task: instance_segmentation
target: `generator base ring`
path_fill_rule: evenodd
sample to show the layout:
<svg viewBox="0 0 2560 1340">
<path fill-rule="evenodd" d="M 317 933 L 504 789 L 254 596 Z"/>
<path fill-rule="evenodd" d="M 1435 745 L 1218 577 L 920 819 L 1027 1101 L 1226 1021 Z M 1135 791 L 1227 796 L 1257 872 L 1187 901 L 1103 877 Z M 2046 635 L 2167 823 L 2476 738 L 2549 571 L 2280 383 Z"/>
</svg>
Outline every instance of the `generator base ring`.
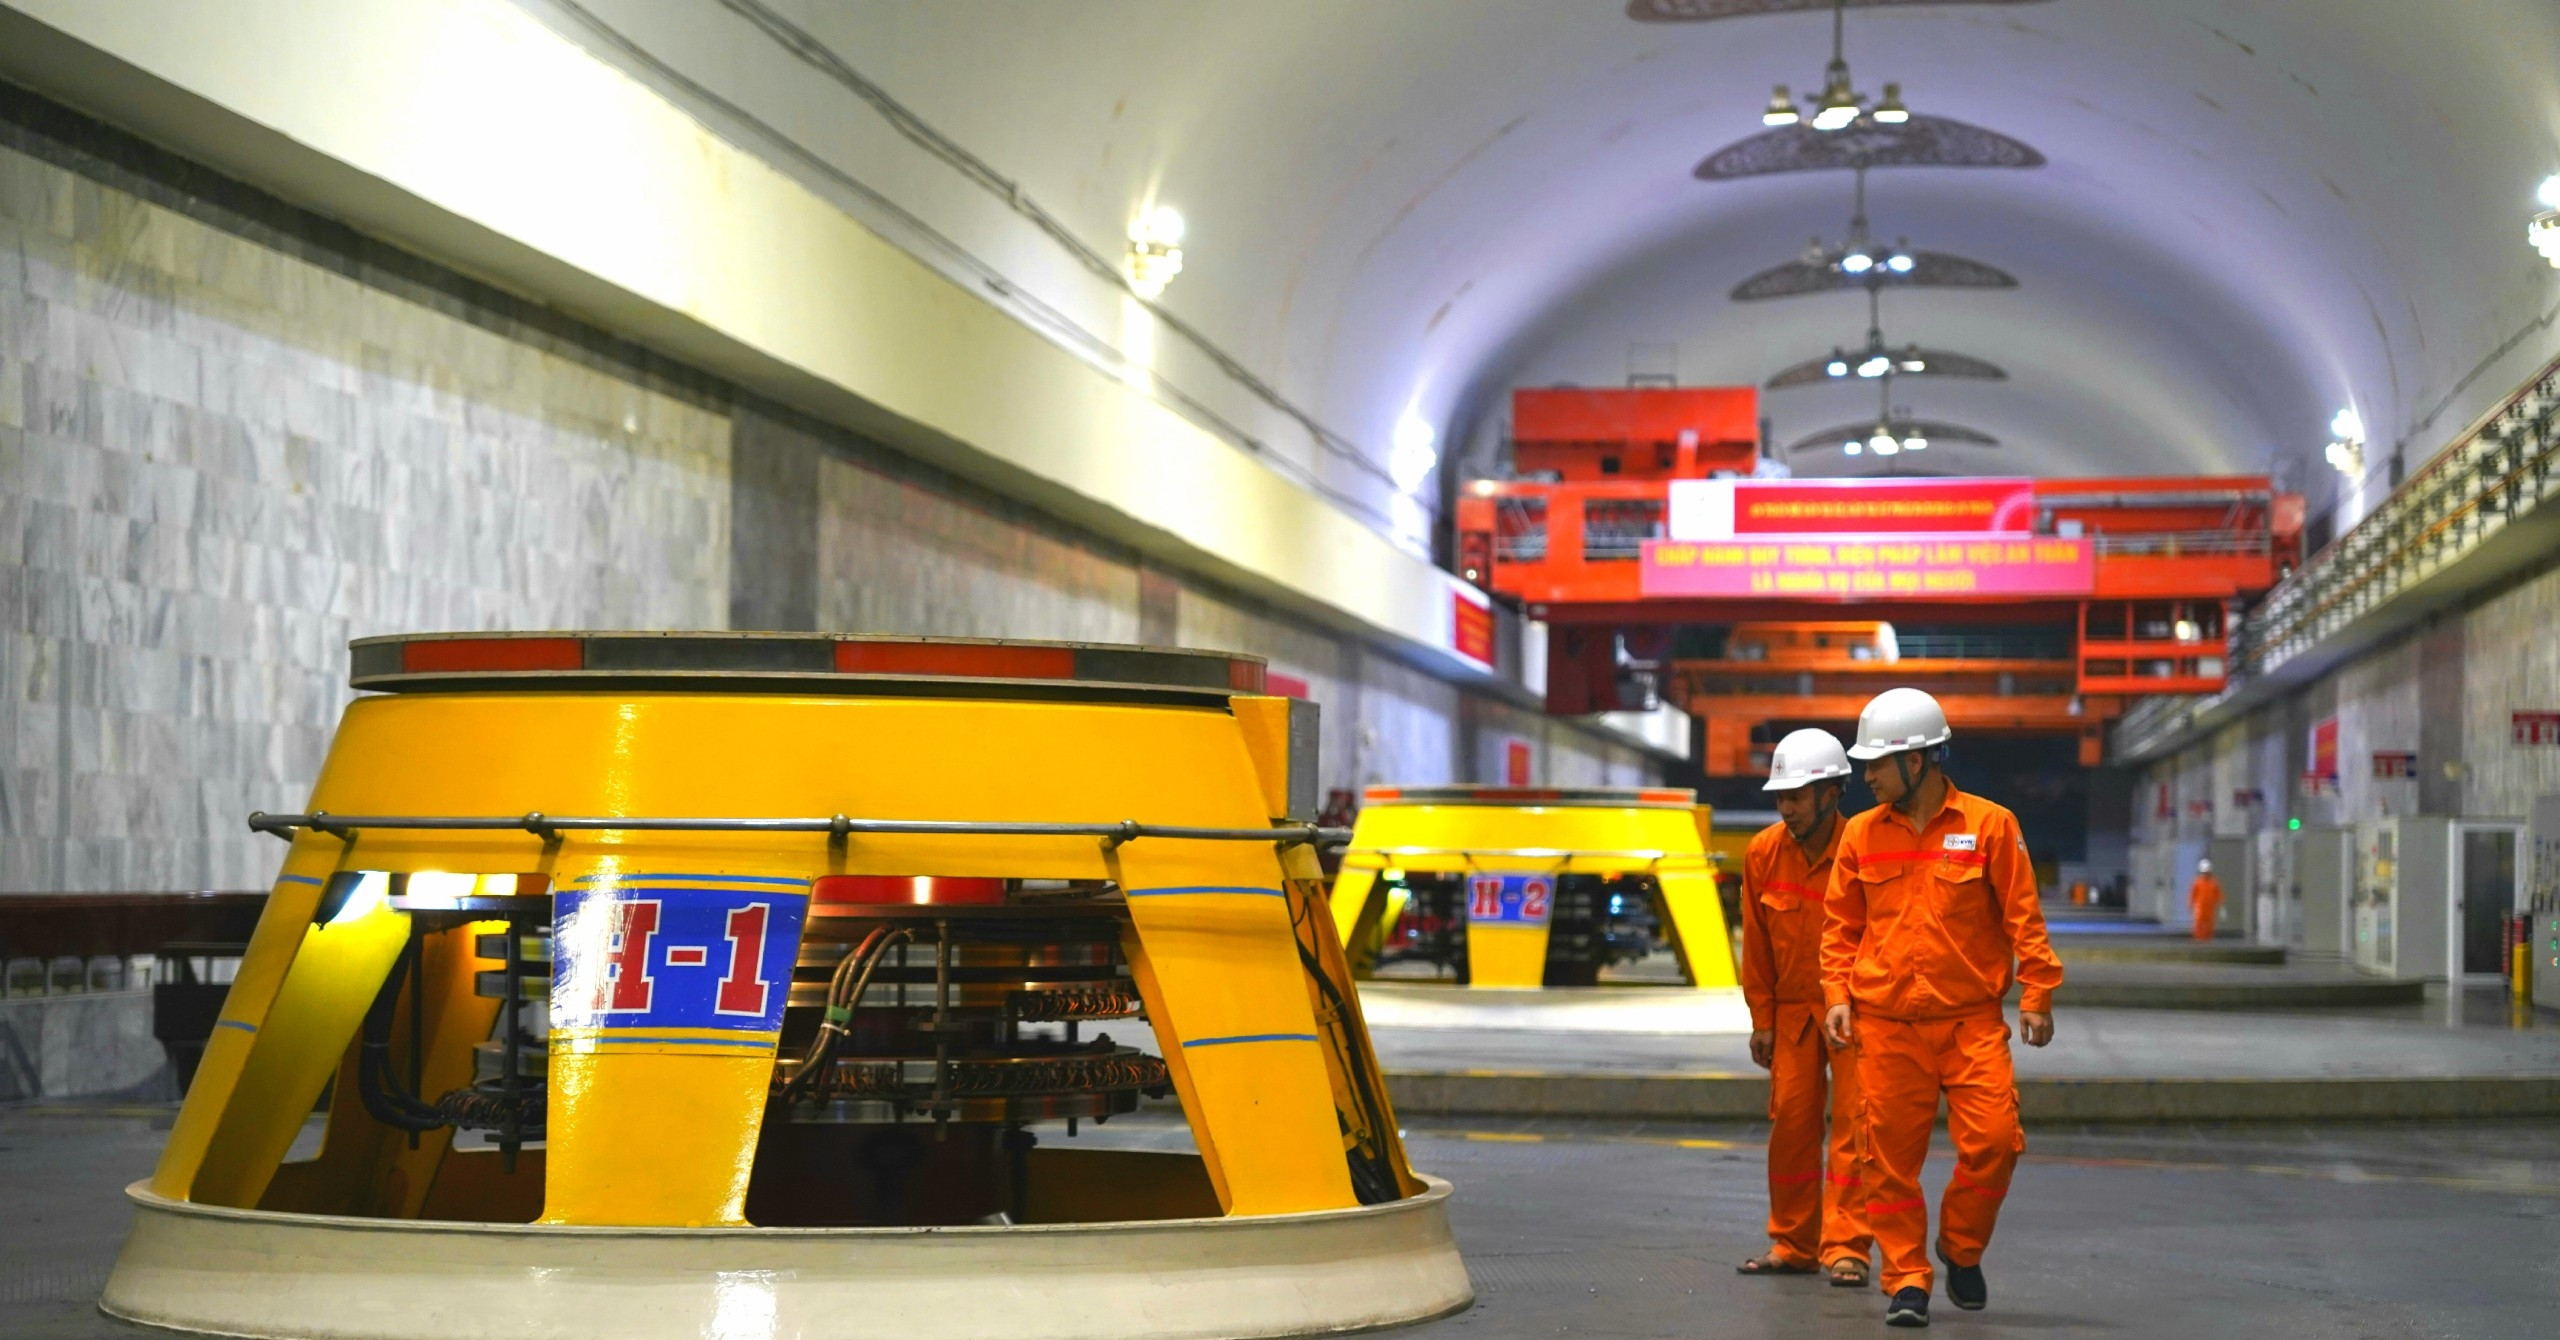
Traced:
<svg viewBox="0 0 2560 1340">
<path fill-rule="evenodd" d="M 735 1340 L 1200 1340 L 1337 1333 L 1421 1321 L 1464 1310 L 1474 1297 L 1447 1221 L 1448 1182 L 1426 1176 L 1423 1194 L 1376 1205 L 1310 1213 L 1084 1224 L 941 1228 L 626 1228 L 394 1220 L 239 1209 L 173 1201 L 137 1182 L 127 1189 L 136 1220 L 99 1304 L 109 1315 L 149 1325 L 220 1335 L 325 1340 L 686 1340 L 714 1336 Z"/>
</svg>

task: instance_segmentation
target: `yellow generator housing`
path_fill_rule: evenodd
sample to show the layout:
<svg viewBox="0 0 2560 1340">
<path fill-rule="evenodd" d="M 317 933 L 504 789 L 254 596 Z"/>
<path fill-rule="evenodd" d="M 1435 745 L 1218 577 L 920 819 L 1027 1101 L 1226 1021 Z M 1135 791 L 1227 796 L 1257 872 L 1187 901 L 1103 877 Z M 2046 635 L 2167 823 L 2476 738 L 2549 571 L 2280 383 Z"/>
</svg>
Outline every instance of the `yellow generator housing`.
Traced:
<svg viewBox="0 0 2560 1340">
<path fill-rule="evenodd" d="M 1359 972 L 1367 976 L 1383 962 L 1418 959 L 1479 989 L 1593 985 L 1612 962 L 1641 957 L 1665 939 L 1676 955 L 1682 981 L 1691 987 L 1728 988 L 1736 984 L 1730 941 L 1701 833 L 1707 817 L 1688 790 L 1661 788 L 1527 788 L 1455 785 L 1368 788 L 1331 895 L 1335 925 Z"/>
<path fill-rule="evenodd" d="M 131 1192 L 142 1213 L 103 1301 L 130 1319 L 231 1334 L 433 1337 L 556 1335 L 1255 1335 L 1340 1330 L 1438 1314 L 1468 1301 L 1435 1183 L 1409 1170 L 1315 864 L 1313 706 L 1266 695 L 1257 659 L 1161 649 L 796 635 L 574 633 L 373 638 L 352 645 L 354 701 L 303 813 L 250 819 L 289 844 L 271 897 L 154 1175 Z M 1197 1153 L 1076 1147 L 1079 1124 L 1132 1111 L 1144 1095 L 1176 1097 Z M 327 1116 L 316 1157 L 287 1157 L 324 1093 Z"/>
</svg>

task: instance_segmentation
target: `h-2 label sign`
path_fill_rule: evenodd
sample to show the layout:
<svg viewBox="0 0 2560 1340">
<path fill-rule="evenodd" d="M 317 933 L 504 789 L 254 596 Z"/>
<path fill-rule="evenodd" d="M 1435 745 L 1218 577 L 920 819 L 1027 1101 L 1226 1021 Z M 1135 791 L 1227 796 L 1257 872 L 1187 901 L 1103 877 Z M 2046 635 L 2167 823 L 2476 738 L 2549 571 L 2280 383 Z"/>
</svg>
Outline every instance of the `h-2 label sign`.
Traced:
<svg viewBox="0 0 2560 1340">
<path fill-rule="evenodd" d="M 1475 874 L 1468 877 L 1468 918 L 1471 924 L 1504 924 L 1542 926 L 1549 924 L 1552 912 L 1554 882 L 1552 876 Z"/>
</svg>

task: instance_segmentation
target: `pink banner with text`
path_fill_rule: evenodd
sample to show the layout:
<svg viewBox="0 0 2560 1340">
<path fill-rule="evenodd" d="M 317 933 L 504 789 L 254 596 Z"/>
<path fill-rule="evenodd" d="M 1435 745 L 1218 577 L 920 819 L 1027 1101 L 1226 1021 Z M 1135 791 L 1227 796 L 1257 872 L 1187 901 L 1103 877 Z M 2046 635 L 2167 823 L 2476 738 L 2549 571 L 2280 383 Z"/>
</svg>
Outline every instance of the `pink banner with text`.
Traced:
<svg viewBox="0 0 2560 1340">
<path fill-rule="evenodd" d="M 2018 597 L 2086 596 L 2094 585 L 2094 542 L 2090 539 L 1987 532 L 1974 534 L 1753 536 L 1726 541 L 1648 540 L 1641 557 L 1640 590 L 1644 597 L 1765 597 L 1815 599 Z"/>
</svg>

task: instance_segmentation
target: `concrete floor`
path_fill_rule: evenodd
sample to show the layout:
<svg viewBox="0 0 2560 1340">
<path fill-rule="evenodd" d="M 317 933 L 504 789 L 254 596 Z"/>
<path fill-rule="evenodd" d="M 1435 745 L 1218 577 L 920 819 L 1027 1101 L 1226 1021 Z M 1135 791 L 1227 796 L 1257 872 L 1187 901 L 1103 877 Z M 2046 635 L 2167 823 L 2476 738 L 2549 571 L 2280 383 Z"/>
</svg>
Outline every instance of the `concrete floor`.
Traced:
<svg viewBox="0 0 2560 1340">
<path fill-rule="evenodd" d="M 2290 1127 L 2035 1133 L 1987 1267 L 1994 1308 L 1966 1315 L 1940 1304 L 1939 1329 L 1979 1335 L 2111 1334 L 2189 1337 L 2523 1337 L 2552 1335 L 2560 1282 L 2560 1123 L 2392 1128 Z M 1806 1280 L 1743 1280 L 1730 1264 L 1761 1246 L 1761 1131 L 1755 1127 L 1513 1122 L 1416 1126 L 1408 1135 L 1417 1164 L 1458 1184 L 1453 1216 L 1480 1296 L 1470 1312 L 1405 1333 L 1448 1340 L 1525 1340 L 1529 1337 L 1805 1337 L 1879 1334 L 1879 1298 Z M 81 1340 L 154 1334 L 98 1315 L 92 1305 L 128 1220 L 117 1188 L 146 1172 L 164 1135 L 165 1111 L 0 1109 L 0 1185 L 9 1188 L 9 1213 L 0 1217 L 0 1334 L 19 1340 Z M 1168 1115 L 1142 1116 L 1087 1130 L 1087 1138 L 1143 1147 L 1186 1147 L 1187 1131 Z"/>
<path fill-rule="evenodd" d="M 2491 992 L 2469 992 L 2449 1000 L 2439 989 L 2421 1006 L 2239 1012 L 2095 1008 L 2057 1011 L 2057 1040 L 2045 1049 L 2015 1048 L 2020 1075 L 2037 1077 L 2180 1078 L 2257 1078 L 2560 1074 L 2560 1015 L 2542 1011 L 2517 1020 Z M 1563 1032 L 1510 1028 L 1404 1028 L 1376 1025 L 1371 1030 L 1383 1066 L 1391 1071 L 1472 1069 L 1597 1072 L 1753 1073 L 1745 1035 Z"/>
</svg>

